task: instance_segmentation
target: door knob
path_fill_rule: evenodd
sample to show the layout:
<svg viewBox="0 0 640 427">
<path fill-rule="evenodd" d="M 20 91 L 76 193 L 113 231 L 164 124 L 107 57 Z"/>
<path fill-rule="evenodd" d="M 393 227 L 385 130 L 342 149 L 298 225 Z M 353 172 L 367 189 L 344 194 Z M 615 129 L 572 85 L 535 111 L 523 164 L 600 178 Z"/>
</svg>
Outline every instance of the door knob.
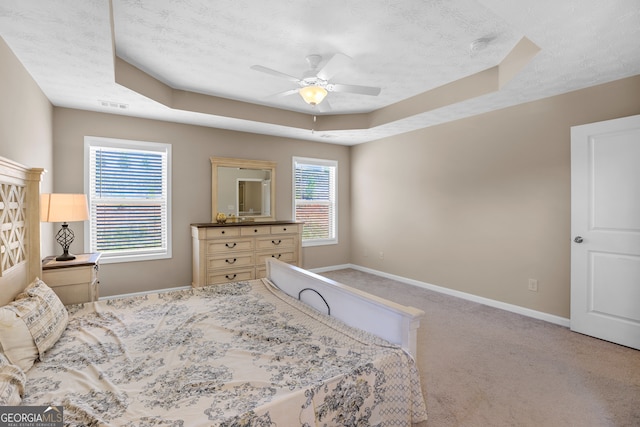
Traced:
<svg viewBox="0 0 640 427">
<path fill-rule="evenodd" d="M 578 243 L 582 243 L 583 242 L 583 238 L 581 236 L 577 236 L 574 238 L 574 242 Z"/>
</svg>

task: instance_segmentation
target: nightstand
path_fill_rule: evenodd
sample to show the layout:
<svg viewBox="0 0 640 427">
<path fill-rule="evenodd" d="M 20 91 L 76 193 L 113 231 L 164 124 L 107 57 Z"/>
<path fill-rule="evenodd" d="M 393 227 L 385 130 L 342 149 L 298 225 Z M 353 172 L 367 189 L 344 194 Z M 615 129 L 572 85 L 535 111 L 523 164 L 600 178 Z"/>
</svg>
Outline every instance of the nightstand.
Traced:
<svg viewBox="0 0 640 427">
<path fill-rule="evenodd" d="M 56 256 L 52 256 L 46 257 L 43 261 L 42 270 L 42 280 L 50 287 L 51 287 L 65 305 L 96 301 L 98 298 L 98 276 L 100 253 L 76 254 L 76 259 L 69 261 L 55 261 Z"/>
</svg>

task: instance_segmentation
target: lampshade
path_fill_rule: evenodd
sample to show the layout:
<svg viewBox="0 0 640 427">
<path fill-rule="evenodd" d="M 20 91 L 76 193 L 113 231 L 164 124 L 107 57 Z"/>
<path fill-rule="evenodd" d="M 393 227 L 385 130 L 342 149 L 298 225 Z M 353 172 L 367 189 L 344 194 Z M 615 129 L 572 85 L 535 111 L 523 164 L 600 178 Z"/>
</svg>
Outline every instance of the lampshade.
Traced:
<svg viewBox="0 0 640 427">
<path fill-rule="evenodd" d="M 322 87 L 316 86 L 307 86 L 299 89 L 299 93 L 304 100 L 304 101 L 313 106 L 317 105 L 323 101 L 327 94 L 327 90 Z"/>
<path fill-rule="evenodd" d="M 55 193 L 51 194 L 41 194 L 41 200 L 40 219 L 44 222 L 65 222 L 84 221 L 89 219 L 87 204 L 87 199 L 85 194 L 68 194 Z"/>
</svg>

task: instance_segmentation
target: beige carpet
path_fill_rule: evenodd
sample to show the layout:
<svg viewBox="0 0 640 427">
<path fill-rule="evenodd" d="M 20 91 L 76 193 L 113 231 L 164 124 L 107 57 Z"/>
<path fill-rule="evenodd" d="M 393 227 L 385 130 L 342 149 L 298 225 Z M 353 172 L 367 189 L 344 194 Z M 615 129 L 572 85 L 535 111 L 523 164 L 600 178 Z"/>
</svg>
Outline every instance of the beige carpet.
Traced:
<svg viewBox="0 0 640 427">
<path fill-rule="evenodd" d="M 429 415 L 428 427 L 453 426 L 640 426 L 640 351 L 631 349 L 575 333 L 563 327 L 351 269 L 322 273 L 327 277 L 399 303 L 416 307 L 426 311 L 418 337 L 418 362 Z"/>
</svg>

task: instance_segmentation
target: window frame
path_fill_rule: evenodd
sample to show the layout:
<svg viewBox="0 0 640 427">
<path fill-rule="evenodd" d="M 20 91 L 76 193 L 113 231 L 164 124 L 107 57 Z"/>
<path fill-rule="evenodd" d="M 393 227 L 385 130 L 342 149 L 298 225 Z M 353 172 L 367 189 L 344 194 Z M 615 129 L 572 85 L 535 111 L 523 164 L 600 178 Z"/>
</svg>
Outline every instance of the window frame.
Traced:
<svg viewBox="0 0 640 427">
<path fill-rule="evenodd" d="M 332 223 L 333 227 L 333 237 L 325 239 L 302 239 L 302 247 L 321 246 L 338 244 L 338 161 L 336 160 L 293 156 L 292 161 L 292 218 L 297 221 L 296 212 L 297 203 L 296 194 L 296 164 L 333 167 L 333 175 L 333 219 Z"/>
<path fill-rule="evenodd" d="M 105 264 L 112 263 L 146 261 L 172 258 L 172 190 L 171 186 L 172 180 L 172 148 L 171 144 L 155 142 L 128 140 L 90 136 L 85 136 L 84 141 L 84 189 L 87 199 L 90 213 L 93 201 L 91 190 L 91 147 L 100 147 L 165 153 L 166 157 L 166 215 L 165 220 L 166 246 L 164 250 L 158 249 L 135 251 L 123 251 L 119 253 L 102 253 L 101 262 Z M 92 219 L 90 214 L 89 220 L 84 223 L 84 246 L 90 253 L 99 251 L 91 245 Z"/>
</svg>

